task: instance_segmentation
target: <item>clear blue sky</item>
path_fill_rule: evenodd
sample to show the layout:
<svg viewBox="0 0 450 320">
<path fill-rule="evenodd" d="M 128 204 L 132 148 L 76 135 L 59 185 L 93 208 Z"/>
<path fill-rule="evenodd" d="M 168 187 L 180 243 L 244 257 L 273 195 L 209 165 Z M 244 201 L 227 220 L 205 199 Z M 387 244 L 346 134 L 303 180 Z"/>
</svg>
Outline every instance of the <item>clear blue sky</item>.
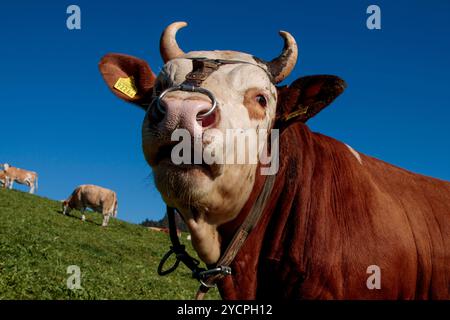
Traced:
<svg viewBox="0 0 450 320">
<path fill-rule="evenodd" d="M 282 42 L 278 35 L 280 29 L 290 31 L 296 38 L 299 45 L 299 63 L 286 84 L 303 75 L 326 73 L 338 75 L 347 81 L 348 89 L 336 102 L 309 123 L 312 129 L 346 142 L 359 151 L 423 174 L 450 180 L 450 73 L 450 1 L 312 1 L 272 2 L 227 0 L 223 6 L 214 1 L 84 1 L 7 1 L 0 4 L 0 163 L 8 162 L 16 166 L 37 171 L 40 177 L 39 194 L 54 199 L 64 199 L 78 184 L 91 183 L 117 190 L 119 198 L 119 218 L 138 223 L 146 218 L 159 219 L 164 215 L 164 205 L 153 183 L 150 170 L 144 160 L 141 150 L 140 126 L 144 115 L 142 111 L 119 100 L 109 92 L 97 69 L 98 60 L 109 51 L 127 53 L 146 59 L 157 73 L 162 65 L 158 47 L 160 34 L 165 26 L 174 21 L 187 21 L 190 25 L 179 33 L 179 43 L 185 51 L 200 49 L 234 49 L 251 53 L 262 58 L 271 59 L 281 51 Z M 382 31 L 371 31 L 366 28 L 366 7 L 371 4 L 380 5 L 382 12 Z M 70 31 L 66 28 L 66 7 L 71 4 L 80 5 L 82 14 L 82 30 Z"/>
</svg>

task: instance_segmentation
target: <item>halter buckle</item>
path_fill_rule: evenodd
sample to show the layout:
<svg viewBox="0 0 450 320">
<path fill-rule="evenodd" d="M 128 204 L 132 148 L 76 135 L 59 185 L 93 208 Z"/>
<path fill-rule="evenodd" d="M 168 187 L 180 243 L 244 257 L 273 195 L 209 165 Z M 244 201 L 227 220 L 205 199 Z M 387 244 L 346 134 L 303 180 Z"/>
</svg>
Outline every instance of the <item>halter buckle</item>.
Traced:
<svg viewBox="0 0 450 320">
<path fill-rule="evenodd" d="M 207 283 L 207 279 L 212 276 L 220 275 L 223 276 L 231 275 L 232 271 L 230 267 L 228 266 L 218 266 L 218 267 L 198 272 L 198 279 L 201 284 L 205 287 L 210 288 L 216 287 L 216 284 L 209 284 Z"/>
</svg>

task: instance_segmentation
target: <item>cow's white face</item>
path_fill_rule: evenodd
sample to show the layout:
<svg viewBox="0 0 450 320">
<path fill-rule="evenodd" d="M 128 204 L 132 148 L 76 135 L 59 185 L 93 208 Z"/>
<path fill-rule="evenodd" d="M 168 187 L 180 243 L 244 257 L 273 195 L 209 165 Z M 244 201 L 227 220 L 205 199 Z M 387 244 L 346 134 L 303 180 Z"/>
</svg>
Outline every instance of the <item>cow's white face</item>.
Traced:
<svg viewBox="0 0 450 320">
<path fill-rule="evenodd" d="M 71 212 L 71 208 L 69 206 L 68 201 L 64 200 L 62 202 L 62 210 L 64 215 L 69 214 Z"/>
<path fill-rule="evenodd" d="M 175 129 L 184 128 L 193 136 L 203 135 L 202 146 L 210 148 L 223 147 L 227 129 L 246 130 L 266 130 L 271 128 L 275 116 L 276 100 L 276 89 L 265 72 L 250 55 L 236 52 L 193 52 L 186 54 L 185 58 L 202 57 L 246 61 L 253 64 L 234 64 L 224 65 L 214 72 L 202 83 L 202 87 L 211 91 L 217 99 L 218 105 L 215 112 L 200 122 L 195 119 L 199 106 L 209 108 L 211 103 L 208 97 L 197 93 L 174 91 L 165 96 L 164 100 L 166 115 L 155 114 L 156 110 L 150 110 L 145 118 L 142 131 L 143 137 L 143 149 L 147 160 L 153 169 L 156 184 L 166 203 L 190 215 L 200 215 L 211 224 L 220 224 L 234 218 L 246 201 L 253 186 L 256 168 L 256 164 L 228 164 L 233 162 L 234 152 L 225 146 L 226 164 L 200 165 L 175 165 L 171 158 L 171 147 L 174 143 L 170 138 Z M 155 95 L 169 87 L 181 84 L 192 69 L 192 60 L 181 58 L 168 61 L 159 75 L 155 87 Z M 246 148 L 256 148 L 255 144 Z"/>
</svg>

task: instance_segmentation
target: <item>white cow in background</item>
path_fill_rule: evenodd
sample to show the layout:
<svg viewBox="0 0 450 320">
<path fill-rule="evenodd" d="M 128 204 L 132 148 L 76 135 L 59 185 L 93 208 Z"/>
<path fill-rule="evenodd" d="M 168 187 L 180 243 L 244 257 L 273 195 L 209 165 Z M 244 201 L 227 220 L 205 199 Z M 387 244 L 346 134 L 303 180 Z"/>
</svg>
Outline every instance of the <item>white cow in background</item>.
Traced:
<svg viewBox="0 0 450 320">
<path fill-rule="evenodd" d="M 67 199 L 63 201 L 63 214 L 67 214 L 73 209 L 80 210 L 82 213 L 82 218 L 83 222 L 85 219 L 84 211 L 89 208 L 104 215 L 102 226 L 107 226 L 109 221 L 110 216 L 117 217 L 117 196 L 114 191 L 95 185 L 79 185 Z"/>
<path fill-rule="evenodd" d="M 6 177 L 4 186 L 12 189 L 15 181 L 19 184 L 25 185 L 29 187 L 29 193 L 33 193 L 37 190 L 38 186 L 38 176 L 36 172 L 26 170 L 18 168 L 11 166 L 6 162 L 3 166 L 4 173 Z"/>
</svg>

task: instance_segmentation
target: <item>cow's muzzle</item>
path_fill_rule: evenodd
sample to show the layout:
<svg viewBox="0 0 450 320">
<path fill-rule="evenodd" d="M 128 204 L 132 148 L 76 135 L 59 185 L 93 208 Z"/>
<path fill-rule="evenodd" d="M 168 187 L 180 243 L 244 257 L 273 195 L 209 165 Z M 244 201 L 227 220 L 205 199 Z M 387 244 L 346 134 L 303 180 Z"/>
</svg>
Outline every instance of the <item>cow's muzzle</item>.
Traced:
<svg viewBox="0 0 450 320">
<path fill-rule="evenodd" d="M 156 102 L 156 106 L 158 110 L 161 114 L 165 114 L 166 111 L 164 107 L 162 107 L 161 102 L 165 95 L 170 92 L 177 91 L 196 92 L 208 96 L 212 103 L 211 107 L 208 111 L 200 113 L 196 116 L 197 120 L 200 120 L 212 114 L 217 106 L 217 101 L 213 93 L 207 89 L 188 84 L 183 84 L 172 87 L 165 90 L 157 97 Z"/>
</svg>

